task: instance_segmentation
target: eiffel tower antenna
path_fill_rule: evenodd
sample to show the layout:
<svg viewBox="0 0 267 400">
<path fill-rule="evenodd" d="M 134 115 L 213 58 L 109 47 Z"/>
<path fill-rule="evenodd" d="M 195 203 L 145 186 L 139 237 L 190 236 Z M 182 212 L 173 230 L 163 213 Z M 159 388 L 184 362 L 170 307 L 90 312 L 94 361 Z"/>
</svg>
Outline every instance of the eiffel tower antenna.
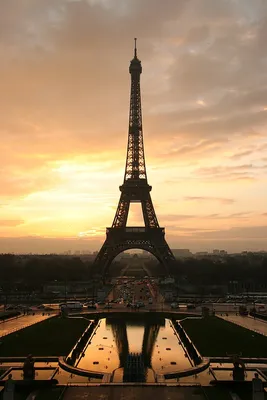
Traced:
<svg viewBox="0 0 267 400">
<path fill-rule="evenodd" d="M 165 229 L 159 226 L 159 225 L 150 194 L 152 187 L 148 184 L 145 160 L 143 137 L 142 114 L 140 84 L 140 76 L 142 72 L 141 62 L 137 57 L 136 37 L 135 39 L 134 52 L 134 58 L 130 61 L 129 71 L 131 78 L 130 105 L 127 152 L 124 179 L 123 183 L 120 187 L 121 194 L 113 222 L 111 227 L 106 229 L 106 239 L 95 260 L 95 273 L 102 274 L 104 278 L 112 261 L 119 253 L 126 250 L 136 248 L 142 249 L 151 253 L 158 259 L 165 269 L 166 275 L 168 275 L 170 265 L 175 259 L 165 239 Z M 131 203 L 141 203 L 144 222 L 144 226 L 140 227 L 128 227 L 127 224 L 129 209 Z"/>
</svg>

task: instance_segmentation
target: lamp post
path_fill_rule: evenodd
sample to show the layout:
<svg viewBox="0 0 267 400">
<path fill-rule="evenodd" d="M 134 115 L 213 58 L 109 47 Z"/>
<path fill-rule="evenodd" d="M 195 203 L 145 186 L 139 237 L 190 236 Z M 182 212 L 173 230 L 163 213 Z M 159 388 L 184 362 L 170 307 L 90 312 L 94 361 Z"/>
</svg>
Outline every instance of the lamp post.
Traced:
<svg viewBox="0 0 267 400">
<path fill-rule="evenodd" d="M 67 301 L 67 282 L 65 278 L 65 304 Z"/>
</svg>

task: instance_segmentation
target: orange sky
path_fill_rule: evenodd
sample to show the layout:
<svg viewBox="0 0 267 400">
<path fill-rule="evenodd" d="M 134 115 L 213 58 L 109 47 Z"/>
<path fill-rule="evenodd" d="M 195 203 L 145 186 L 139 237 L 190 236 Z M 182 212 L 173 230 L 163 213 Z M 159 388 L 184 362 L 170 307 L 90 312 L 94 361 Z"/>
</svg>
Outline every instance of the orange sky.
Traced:
<svg viewBox="0 0 267 400">
<path fill-rule="evenodd" d="M 130 78 L 128 68 L 133 52 L 133 37 L 138 36 L 138 54 L 143 66 L 141 81 L 145 149 L 149 183 L 153 186 L 152 198 L 160 224 L 166 228 L 167 238 L 172 248 L 189 248 L 194 251 L 225 248 L 231 251 L 267 249 L 267 139 L 266 135 L 267 113 L 267 53 L 265 40 L 267 33 L 267 5 L 260 0 L 215 1 L 211 0 L 144 0 L 11 0 L 0 3 L 0 83 L 1 137 L 0 252 L 46 252 L 68 250 L 97 250 L 104 240 L 106 227 L 111 225 L 119 198 L 119 187 L 123 179 L 127 142 Z M 129 224 L 140 225 L 140 209 L 132 207 Z"/>
</svg>

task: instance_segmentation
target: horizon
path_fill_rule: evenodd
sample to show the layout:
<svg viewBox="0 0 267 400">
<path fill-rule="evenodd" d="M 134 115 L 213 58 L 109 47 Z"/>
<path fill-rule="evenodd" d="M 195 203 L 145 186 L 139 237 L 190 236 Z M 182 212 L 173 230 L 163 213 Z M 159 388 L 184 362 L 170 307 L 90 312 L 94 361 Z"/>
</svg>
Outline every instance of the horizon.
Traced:
<svg viewBox="0 0 267 400">
<path fill-rule="evenodd" d="M 53 254 L 60 255 L 70 251 L 71 255 L 75 255 L 75 252 L 88 252 L 85 254 L 91 254 L 99 251 L 102 245 L 101 239 L 99 242 L 99 246 L 97 247 L 98 242 L 94 241 L 94 245 L 90 250 L 88 247 L 88 241 L 92 241 L 85 238 L 67 238 L 61 239 L 37 237 L 21 237 L 19 238 L 0 238 L 0 249 L 0 254 L 28 255 L 26 254 L 39 255 Z M 243 252 L 267 252 L 264 248 L 259 246 L 258 241 L 254 246 L 249 239 L 246 246 L 231 245 L 230 241 L 223 242 L 217 246 L 211 243 L 204 245 L 200 245 L 192 247 L 186 245 L 189 242 L 184 242 L 185 246 L 180 246 L 176 247 L 169 243 L 172 250 L 182 250 L 187 249 L 194 254 L 197 252 L 205 252 L 212 253 L 213 250 L 225 250 L 229 254 L 239 254 Z M 138 249 L 127 250 L 126 252 L 141 252 L 142 250 Z M 32 251 L 32 242 L 34 245 L 35 251 Z M 262 243 L 264 246 L 265 242 Z"/>
<path fill-rule="evenodd" d="M 88 251 L 98 251 L 103 243 L 106 227 L 111 226 L 119 199 L 119 187 L 123 181 L 127 143 L 130 83 L 129 64 L 133 54 L 133 37 L 138 37 L 138 56 L 142 63 L 141 88 L 145 155 L 148 181 L 152 186 L 151 196 L 160 225 L 165 228 L 167 241 L 172 249 L 187 248 L 194 252 L 221 249 L 231 252 L 267 250 L 267 140 L 266 133 L 267 121 L 266 16 L 267 6 L 258 0 L 253 3 L 249 0 L 222 3 L 209 0 L 199 0 L 194 4 L 170 0 L 168 8 L 160 1 L 148 0 L 146 4 L 132 0 L 125 3 L 118 1 L 59 0 L 55 5 L 50 0 L 10 2 L 0 5 L 1 42 L 0 53 L 4 62 L 0 65 L 2 80 L 2 117 L 0 121 L 2 162 L 0 210 L 0 253 L 20 253 L 23 247 L 27 253 L 77 250 L 88 245 Z M 142 226 L 140 205 L 131 205 L 128 226 Z M 149 17 L 154 24 L 148 24 Z"/>
</svg>

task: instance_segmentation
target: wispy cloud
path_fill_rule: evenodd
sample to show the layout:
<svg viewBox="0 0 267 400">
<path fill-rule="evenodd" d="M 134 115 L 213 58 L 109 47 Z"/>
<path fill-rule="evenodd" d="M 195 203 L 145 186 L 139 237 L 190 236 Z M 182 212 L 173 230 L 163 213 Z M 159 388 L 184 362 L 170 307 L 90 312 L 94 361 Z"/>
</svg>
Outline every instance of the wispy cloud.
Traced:
<svg viewBox="0 0 267 400">
<path fill-rule="evenodd" d="M 17 219 L 18 220 L 14 219 L 7 219 L 5 220 L 1 219 L 0 222 L 0 227 L 15 227 L 23 224 L 24 222 L 23 220 Z"/>
<path fill-rule="evenodd" d="M 202 177 L 207 178 L 216 179 L 243 180 L 252 180 L 256 179 L 259 173 L 264 171 L 267 167 L 266 165 L 241 164 L 243 165 L 233 165 L 235 166 L 224 165 L 207 167 L 203 167 L 195 169 L 194 173 Z"/>
<path fill-rule="evenodd" d="M 231 198 L 216 197 L 202 196 L 186 196 L 185 195 L 184 200 L 188 201 L 205 202 L 218 202 L 224 204 L 233 204 L 235 201 L 235 199 Z"/>
<path fill-rule="evenodd" d="M 253 214 L 253 213 L 249 211 L 247 212 L 239 212 L 228 214 L 221 214 L 217 213 L 209 214 L 180 214 L 160 215 L 160 220 L 163 221 L 175 222 L 183 220 L 189 220 L 193 219 L 198 220 L 213 220 L 230 219 L 228 220 L 235 219 L 245 219 L 249 218 L 254 215 Z"/>
<path fill-rule="evenodd" d="M 246 151 L 242 151 L 234 154 L 230 156 L 228 157 L 233 160 L 237 160 L 244 157 L 249 156 L 255 152 L 255 150 L 244 150 Z"/>
<path fill-rule="evenodd" d="M 188 159 L 188 156 L 192 157 L 192 158 L 197 155 L 199 159 L 201 155 L 207 155 L 207 153 L 210 153 L 220 148 L 222 144 L 226 143 L 229 141 L 227 139 L 217 138 L 218 139 L 208 140 L 202 140 L 194 144 L 190 145 L 184 145 L 180 147 L 176 148 L 172 148 L 167 154 L 163 154 L 161 157 L 166 160 L 170 158 L 175 158 L 179 159 L 180 157 L 184 158 L 184 157 Z"/>
<path fill-rule="evenodd" d="M 214 231 L 212 232 L 200 232 L 196 234 L 201 238 L 205 238 L 207 239 L 212 237 L 214 239 L 235 239 L 248 238 L 246 239 L 252 238 L 256 239 L 257 238 L 267 239 L 267 226 L 251 226 L 247 227 L 234 227 L 227 229 Z"/>
</svg>

